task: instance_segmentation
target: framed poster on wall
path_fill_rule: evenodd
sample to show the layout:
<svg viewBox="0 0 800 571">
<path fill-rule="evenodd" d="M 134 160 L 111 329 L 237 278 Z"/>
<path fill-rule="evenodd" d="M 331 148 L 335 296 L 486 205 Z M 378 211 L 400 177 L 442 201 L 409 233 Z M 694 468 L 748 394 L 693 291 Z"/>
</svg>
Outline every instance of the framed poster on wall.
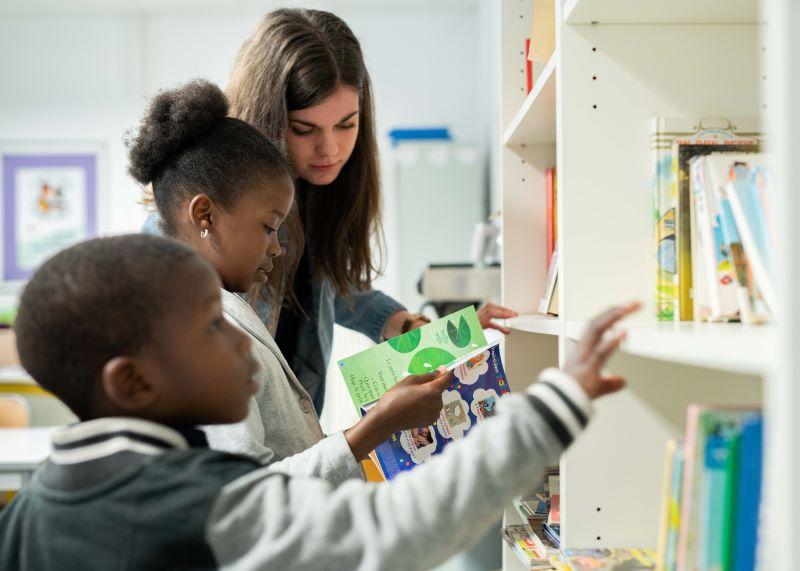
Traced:
<svg viewBox="0 0 800 571">
<path fill-rule="evenodd" d="M 0 149 L 3 218 L 2 279 L 6 281 L 26 280 L 41 263 L 61 249 L 94 236 L 97 232 L 97 212 L 98 182 L 103 154 L 102 146 L 79 144 L 70 149 L 68 145 L 50 146 L 17 146 L 3 145 Z"/>
</svg>

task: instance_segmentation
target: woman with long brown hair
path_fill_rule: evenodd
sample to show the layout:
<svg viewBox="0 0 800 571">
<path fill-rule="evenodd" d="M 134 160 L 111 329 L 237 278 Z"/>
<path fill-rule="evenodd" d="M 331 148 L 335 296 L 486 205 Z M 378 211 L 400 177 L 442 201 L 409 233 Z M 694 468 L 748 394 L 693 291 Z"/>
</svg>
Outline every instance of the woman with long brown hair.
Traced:
<svg viewBox="0 0 800 571">
<path fill-rule="evenodd" d="M 255 126 L 286 151 L 294 167 L 296 179 L 296 206 L 286 223 L 285 250 L 281 266 L 261 293 L 263 299 L 256 304 L 263 320 L 273 326 L 278 345 L 320 413 L 323 404 L 325 374 L 331 351 L 334 323 L 361 332 L 377 343 L 429 322 L 423 315 L 409 313 L 399 302 L 372 287 L 372 281 L 379 270 L 373 254 L 381 239 L 381 189 L 371 84 L 359 42 L 348 26 L 337 16 L 320 10 L 280 9 L 266 15 L 240 49 L 226 93 L 231 105 L 231 114 Z M 478 311 L 483 325 L 507 331 L 491 319 L 513 317 L 515 312 L 488 303 Z"/>
</svg>

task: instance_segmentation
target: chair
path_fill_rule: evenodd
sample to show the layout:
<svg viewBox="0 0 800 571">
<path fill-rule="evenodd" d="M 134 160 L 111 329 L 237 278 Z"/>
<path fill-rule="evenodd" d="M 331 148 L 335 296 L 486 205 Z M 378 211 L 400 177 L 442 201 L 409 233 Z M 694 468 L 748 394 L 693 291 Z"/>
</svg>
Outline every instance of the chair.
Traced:
<svg viewBox="0 0 800 571">
<path fill-rule="evenodd" d="M 0 393 L 0 428 L 26 428 L 30 426 L 31 414 L 31 409 L 29 404 L 26 399 L 16 394 L 4 393 Z M 0 490 L 0 510 L 9 503 L 15 494 L 14 492 Z"/>
<path fill-rule="evenodd" d="M 16 394 L 5 393 L 7 394 L 0 393 L 0 428 L 26 428 L 30 426 L 31 420 L 31 409 L 29 404 L 26 399 Z"/>
</svg>

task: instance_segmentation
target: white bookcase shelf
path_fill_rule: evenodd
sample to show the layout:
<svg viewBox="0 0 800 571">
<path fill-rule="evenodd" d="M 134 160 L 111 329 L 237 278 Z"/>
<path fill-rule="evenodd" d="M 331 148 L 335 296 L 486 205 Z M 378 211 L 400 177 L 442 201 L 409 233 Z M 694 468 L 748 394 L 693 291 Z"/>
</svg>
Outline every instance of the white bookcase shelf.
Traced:
<svg viewBox="0 0 800 571">
<path fill-rule="evenodd" d="M 626 331 L 626 338 L 621 347 L 623 353 L 650 358 L 669 363 L 689 365 L 735 373 L 762 375 L 767 374 L 772 363 L 776 329 L 772 326 L 748 326 L 739 324 L 680 322 L 673 323 L 657 322 L 627 322 L 619 328 Z M 581 339 L 587 321 L 570 321 L 567 325 L 567 337 L 574 340 Z"/>
<path fill-rule="evenodd" d="M 686 408 L 691 402 L 738 403 L 763 402 L 767 428 L 768 496 L 773 508 L 786 499 L 789 510 L 774 509 L 772 513 L 800 513 L 798 423 L 796 412 L 800 404 L 800 305 L 795 301 L 800 271 L 800 193 L 790 193 L 785 180 L 800 180 L 800 114 L 791 103 L 800 97 L 797 85 L 787 79 L 799 74 L 800 41 L 791 24 L 800 20 L 800 3 L 788 0 L 555 0 L 555 52 L 526 97 L 521 48 L 531 29 L 532 0 L 500 0 L 501 109 L 500 172 L 503 218 L 503 302 L 524 314 L 508 323 L 513 332 L 505 341 L 506 367 L 513 387 L 534 369 L 562 363 L 590 318 L 608 306 L 633 299 L 644 301 L 643 311 L 624 326 L 629 334 L 613 364 L 629 381 L 627 390 L 598 402 L 596 419 L 561 461 L 562 544 L 567 547 L 656 546 L 665 443 L 683 432 Z M 781 260 L 786 268 L 779 291 L 795 292 L 793 298 L 779 300 L 788 313 L 779 325 L 656 323 L 653 300 L 655 265 L 653 252 L 651 123 L 653 117 L 759 117 L 775 154 Z M 557 167 L 559 249 L 559 319 L 535 314 L 535 306 L 545 287 L 545 172 Z M 790 538 L 800 534 L 800 515 L 785 521 L 767 511 L 767 538 L 773 550 L 791 558 Z M 513 555 L 505 550 L 504 570 L 519 569 Z"/>
<path fill-rule="evenodd" d="M 575 0 L 566 0 L 564 7 L 564 19 L 567 24 L 701 24 L 750 24 L 759 22 L 759 3 L 751 0 Z"/>
<path fill-rule="evenodd" d="M 519 317 L 507 320 L 507 326 L 511 329 L 531 333 L 550 335 L 559 335 L 561 328 L 561 321 L 556 317 L 540 314 L 531 314 L 529 315 L 520 315 Z"/>
<path fill-rule="evenodd" d="M 517 145 L 555 144 L 556 138 L 556 117 L 555 113 L 556 71 L 557 54 L 554 53 L 535 81 L 533 88 L 512 120 L 504 135 L 504 144 L 508 146 Z"/>
</svg>

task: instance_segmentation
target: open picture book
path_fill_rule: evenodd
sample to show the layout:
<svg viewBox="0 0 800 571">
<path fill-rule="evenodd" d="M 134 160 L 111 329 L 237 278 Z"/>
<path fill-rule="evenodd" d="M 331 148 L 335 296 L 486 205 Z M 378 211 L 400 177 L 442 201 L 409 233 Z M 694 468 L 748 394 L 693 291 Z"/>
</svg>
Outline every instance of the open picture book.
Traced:
<svg viewBox="0 0 800 571">
<path fill-rule="evenodd" d="M 391 479 L 398 474 L 426 461 L 443 450 L 450 442 L 460 439 L 474 426 L 495 413 L 497 402 L 509 389 L 499 350 L 499 338 L 488 342 L 474 308 L 471 306 L 339 361 L 339 366 L 352 400 L 360 416 L 366 415 L 386 391 L 399 381 L 408 376 L 429 373 L 441 366 L 454 371 L 453 383 L 442 394 L 442 411 L 433 425 L 414 428 L 395 433 L 370 455 L 385 479 Z"/>
</svg>

